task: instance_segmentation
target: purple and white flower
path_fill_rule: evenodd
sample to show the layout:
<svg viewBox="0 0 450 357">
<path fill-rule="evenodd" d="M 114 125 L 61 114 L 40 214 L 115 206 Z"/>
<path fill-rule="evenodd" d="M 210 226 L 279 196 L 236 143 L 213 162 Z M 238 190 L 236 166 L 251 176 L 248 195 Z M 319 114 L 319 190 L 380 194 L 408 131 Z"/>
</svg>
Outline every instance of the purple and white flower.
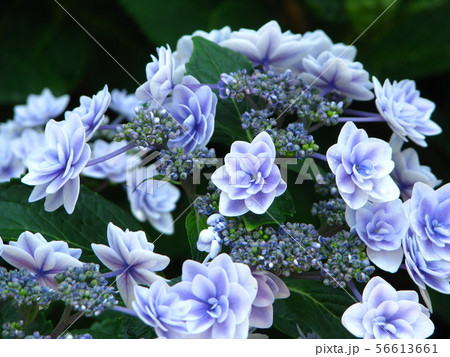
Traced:
<svg viewBox="0 0 450 357">
<path fill-rule="evenodd" d="M 54 280 L 55 275 L 62 272 L 68 267 L 79 267 L 83 264 L 78 260 L 81 254 L 81 249 L 70 249 L 65 241 L 57 241 L 47 242 L 45 238 L 39 233 L 34 234 L 27 231 L 21 234 L 16 242 L 11 241 L 8 245 L 3 245 L 3 252 L 1 257 L 10 264 L 19 269 L 25 269 L 34 274 L 37 281 L 42 285 L 54 288 L 57 286 Z"/>
<path fill-rule="evenodd" d="M 418 153 L 412 148 L 408 148 L 402 151 L 401 150 L 401 143 L 403 142 L 398 135 L 394 133 L 389 143 L 393 151 L 392 158 L 395 164 L 394 170 L 392 171 L 391 176 L 399 187 L 403 199 L 408 200 L 411 196 L 413 187 L 416 182 L 421 182 L 433 188 L 438 186 L 443 182 L 437 179 L 435 175 L 431 171 L 430 166 L 420 165 Z"/>
<path fill-rule="evenodd" d="M 82 173 L 86 176 L 101 179 L 108 179 L 112 182 L 117 183 L 122 183 L 126 181 L 127 160 L 129 157 L 127 153 L 123 153 L 107 160 L 85 168 Z M 98 139 L 93 143 L 92 154 L 92 159 L 99 158 L 127 146 L 127 142 L 118 142 L 114 141 L 110 143 L 100 139 Z"/>
<path fill-rule="evenodd" d="M 104 114 L 108 108 L 111 102 L 111 96 L 108 90 L 108 86 L 106 84 L 103 89 L 96 94 L 91 97 L 83 96 L 80 97 L 80 106 L 76 108 L 71 111 L 66 111 L 65 116 L 66 120 L 73 112 L 79 115 L 86 132 L 86 141 L 88 141 L 94 134 L 101 124 L 104 118 Z"/>
<path fill-rule="evenodd" d="M 327 152 L 327 160 L 331 170 L 336 176 L 336 183 L 342 197 L 349 207 L 356 210 L 364 206 L 368 200 L 379 202 L 387 202 L 398 198 L 400 193 L 399 189 L 393 180 L 389 175 L 394 168 L 394 163 L 392 160 L 392 150 L 387 142 L 376 138 L 369 138 L 366 132 L 362 129 L 358 129 L 353 122 L 347 122 L 343 127 L 339 135 L 337 144 L 330 147 Z"/>
<path fill-rule="evenodd" d="M 186 318 L 186 337 L 197 338 L 233 338 L 238 339 L 247 338 L 249 330 L 249 318 L 253 302 L 257 293 L 257 283 L 248 266 L 240 263 L 234 263 L 227 254 L 220 254 L 206 266 L 191 260 L 184 261 L 182 271 L 182 281 L 172 287 L 171 291 L 179 295 L 181 301 L 186 301 L 191 305 Z"/>
<path fill-rule="evenodd" d="M 397 291 L 388 283 L 383 279 L 379 277 L 374 277 L 367 284 L 362 295 L 362 302 L 354 304 L 345 311 L 342 317 L 342 323 L 347 330 L 357 337 L 367 339 L 421 339 L 429 337 L 434 331 L 434 325 L 429 318 L 430 314 L 429 310 L 419 303 L 419 299 L 418 294 L 414 291 Z"/>
<path fill-rule="evenodd" d="M 68 105 L 70 99 L 69 95 L 64 95 L 60 97 L 54 97 L 50 89 L 45 88 L 40 95 L 31 94 L 28 96 L 26 105 L 18 105 L 14 107 L 14 119 L 21 127 L 31 127 L 40 126 L 46 124 L 48 120 L 56 117 L 60 115 Z"/>
<path fill-rule="evenodd" d="M 450 294 L 450 186 L 449 183 L 436 190 L 423 183 L 419 182 L 414 185 L 411 198 L 403 204 L 411 225 L 409 234 L 404 239 L 403 244 L 405 253 L 407 270 L 414 281 L 420 288 L 425 289 L 425 284 L 436 290 L 446 294 Z"/>
<path fill-rule="evenodd" d="M 45 205 L 44 206 L 46 211 L 53 211 L 63 205 L 70 215 L 74 210 L 80 189 L 80 180 L 79 176 L 90 158 L 91 151 L 88 145 L 85 141 L 85 130 L 80 118 L 77 114 L 73 113 L 65 120 L 61 122 L 50 120 L 47 124 L 45 130 L 45 145 L 43 149 L 33 153 L 28 156 L 27 162 L 29 173 L 22 178 L 22 182 L 28 185 L 36 186 L 33 190 L 29 198 L 29 202 L 34 202 L 46 197 Z"/>
<path fill-rule="evenodd" d="M 45 143 L 45 134 L 42 132 L 31 128 L 27 128 L 23 130 L 20 136 L 12 140 L 11 141 L 11 149 L 16 157 L 20 158 L 26 166 L 27 158 L 31 153 L 42 150 Z"/>
<path fill-rule="evenodd" d="M 346 219 L 347 223 L 351 228 L 355 228 L 360 238 L 367 246 L 367 254 L 370 260 L 376 264 L 379 268 L 392 273 L 396 272 L 400 266 L 403 259 L 403 250 L 401 246 L 402 240 L 406 235 L 409 227 L 409 222 L 400 199 L 382 203 L 375 203 L 369 202 L 364 206 L 357 210 L 353 210 L 347 206 L 346 215 Z"/>
<path fill-rule="evenodd" d="M 430 100 L 420 97 L 420 93 L 416 88 L 415 81 L 411 80 L 403 80 L 399 82 L 395 81 L 391 84 L 387 78 L 382 87 L 377 78 L 373 77 L 374 88 L 376 99 L 376 105 L 379 112 L 394 132 L 407 142 L 407 137 L 417 144 L 423 147 L 427 146 L 425 139 L 426 136 L 440 134 L 443 130 L 434 122 L 430 118 L 435 108 L 435 104 Z"/>
<path fill-rule="evenodd" d="M 2 238 L 0 236 L 0 258 L 3 252 L 3 246 L 4 246 Z"/>
<path fill-rule="evenodd" d="M 369 79 L 369 73 L 363 69 L 363 65 L 358 62 L 352 62 L 339 57 L 329 51 L 325 51 L 316 58 L 310 56 L 303 59 L 303 65 L 305 72 L 300 76 L 305 83 L 322 90 L 327 93 L 330 91 L 335 90 L 351 99 L 363 101 L 367 101 L 373 99 L 374 95 L 371 90 L 373 86 Z"/>
<path fill-rule="evenodd" d="M 131 180 L 127 181 L 127 193 L 133 215 L 141 222 L 148 221 L 155 229 L 164 234 L 170 235 L 174 233 L 173 218 L 171 212 L 176 208 L 176 204 L 180 197 L 180 191 L 174 185 L 167 181 L 163 180 L 153 180 L 152 177 L 159 175 L 154 165 L 147 167 L 139 167 L 130 172 L 132 175 Z"/>
<path fill-rule="evenodd" d="M 222 215 L 218 214 L 214 214 L 207 218 L 207 223 L 210 227 L 201 231 L 197 243 L 197 250 L 202 251 L 209 252 L 208 257 L 212 259 L 216 257 L 220 253 L 222 245 L 222 240 L 219 233 L 226 228 L 226 220 Z"/>
<path fill-rule="evenodd" d="M 135 109 L 138 105 L 138 100 L 134 93 L 128 94 L 127 93 L 126 89 L 121 90 L 117 89 L 113 89 L 111 92 L 111 98 L 110 109 L 125 117 L 130 121 L 136 114 Z"/>
<path fill-rule="evenodd" d="M 225 47 L 242 54 L 247 57 L 254 66 L 262 66 L 267 69 L 281 73 L 285 71 L 291 65 L 301 60 L 304 52 L 304 45 L 299 41 L 302 35 L 295 35 L 289 32 L 282 33 L 279 24 L 275 21 L 271 21 L 266 24 L 256 31 L 248 29 L 241 29 L 237 32 L 232 32 L 229 39 L 222 42 L 221 46 Z"/>
<path fill-rule="evenodd" d="M 249 322 L 251 327 L 262 328 L 270 328 L 273 323 L 273 304 L 276 299 L 282 299 L 290 296 L 289 290 L 283 281 L 278 277 L 272 273 L 267 271 L 260 271 L 256 270 L 251 273 L 256 280 L 258 285 L 258 289 L 257 294 L 253 302 Z"/>
<path fill-rule="evenodd" d="M 13 178 L 19 177 L 25 171 L 25 167 L 22 160 L 17 156 L 14 153 L 11 147 L 11 141 L 4 135 L 0 134 L 0 182 L 6 182 Z"/>
<path fill-rule="evenodd" d="M 124 231 L 110 222 L 107 231 L 108 246 L 100 244 L 92 244 L 92 249 L 101 262 L 107 267 L 118 275 L 116 282 L 122 298 L 126 305 L 130 308 L 132 302 L 135 298 L 135 287 L 139 284 L 150 285 L 158 280 L 163 278 L 155 273 L 166 268 L 169 263 L 170 259 L 166 256 L 154 253 L 154 245 L 148 242 L 144 231 L 131 232 L 128 229 Z"/>
<path fill-rule="evenodd" d="M 178 84 L 174 89 L 171 101 L 165 107 L 172 117 L 183 126 L 182 134 L 176 138 L 168 141 L 168 146 L 172 148 L 177 147 L 182 147 L 186 153 L 193 151 L 194 149 L 206 146 L 211 138 L 214 131 L 214 125 L 217 101 L 217 97 L 208 86 L 201 86 L 195 89 L 190 88 L 189 86 L 199 86 L 200 83 L 193 76 L 187 76 L 182 79 L 182 84 Z"/>
<path fill-rule="evenodd" d="M 214 184 L 222 191 L 220 196 L 219 211 L 223 216 L 239 216 L 244 214 L 249 211 L 258 214 L 264 214 L 273 202 L 275 198 L 281 195 L 285 192 L 287 186 L 281 177 L 280 169 L 273 163 L 276 157 L 276 150 L 272 139 L 267 132 L 262 132 L 254 138 L 251 143 L 240 141 L 235 141 L 231 146 L 230 153 L 225 156 L 225 165 L 216 170 L 211 177 Z"/>
<path fill-rule="evenodd" d="M 142 102 L 149 102 L 154 101 L 158 104 L 161 104 L 172 91 L 175 85 L 174 80 L 174 59 L 170 48 L 168 45 L 167 48 L 161 47 L 157 49 L 158 54 L 158 58 L 152 55 L 151 56 L 152 62 L 148 63 L 146 67 L 146 71 L 147 81 L 137 88 L 135 93 L 138 100 Z"/>
<path fill-rule="evenodd" d="M 169 285 L 163 280 L 158 280 L 148 288 L 140 286 L 135 286 L 135 299 L 132 303 L 132 308 L 140 319 L 148 325 L 153 327 L 159 338 L 182 338 L 187 333 L 185 320 L 191 306 L 190 302 L 180 299 L 179 295 L 171 291 Z"/>
</svg>

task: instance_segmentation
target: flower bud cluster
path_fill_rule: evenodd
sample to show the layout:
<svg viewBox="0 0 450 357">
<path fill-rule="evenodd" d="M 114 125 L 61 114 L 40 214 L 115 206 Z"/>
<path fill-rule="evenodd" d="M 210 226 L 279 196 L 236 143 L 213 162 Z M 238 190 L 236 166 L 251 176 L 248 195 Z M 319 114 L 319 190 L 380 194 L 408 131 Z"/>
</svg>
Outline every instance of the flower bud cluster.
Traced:
<svg viewBox="0 0 450 357">
<path fill-rule="evenodd" d="M 0 300 L 11 300 L 15 305 L 20 307 L 25 306 L 36 305 L 45 309 L 54 300 L 58 299 L 58 293 L 48 287 L 40 285 L 36 280 L 33 274 L 25 270 L 13 270 L 9 271 L 4 268 L 0 268 Z"/>
<path fill-rule="evenodd" d="M 311 211 L 312 215 L 317 216 L 321 222 L 325 223 L 329 226 L 342 226 L 346 224 L 345 217 L 346 205 L 344 201 L 339 198 L 331 198 L 333 199 L 325 200 L 314 203 Z"/>
<path fill-rule="evenodd" d="M 200 170 L 205 167 L 217 166 L 217 161 L 215 151 L 214 149 L 209 149 L 205 147 L 199 148 L 189 153 L 185 153 L 183 148 L 178 147 L 173 149 L 165 149 L 161 150 L 160 155 L 156 164 L 156 170 L 161 174 L 175 181 L 184 180 L 196 170 Z"/>
<path fill-rule="evenodd" d="M 208 192 L 204 195 L 197 197 L 193 204 L 194 208 L 199 215 L 206 216 L 208 217 L 213 214 L 218 212 L 219 203 L 220 195 L 220 190 L 216 188 L 212 181 L 209 181 L 207 189 L 211 192 Z"/>
<path fill-rule="evenodd" d="M 99 271 L 99 265 L 91 263 L 85 264 L 81 267 L 69 267 L 62 273 L 56 275 L 55 280 L 58 284 L 58 290 L 60 294 L 60 299 L 65 301 L 66 305 L 71 305 L 75 311 L 83 311 L 88 316 L 97 316 L 106 309 L 110 308 L 118 303 L 115 297 L 115 292 L 113 288 L 108 286 L 108 281 L 103 277 Z"/>
<path fill-rule="evenodd" d="M 330 172 L 325 175 L 323 175 L 322 180 L 320 183 L 316 182 L 314 188 L 316 192 L 320 195 L 325 197 L 327 196 L 331 196 L 337 198 L 341 197 L 337 188 L 335 175 L 331 172 Z"/>
<path fill-rule="evenodd" d="M 125 140 L 134 142 L 139 146 L 145 148 L 155 146 L 159 147 L 166 146 L 168 140 L 175 139 L 187 130 L 174 119 L 170 115 L 166 110 L 151 109 L 144 106 L 138 110 L 136 115 L 131 122 L 124 124 L 123 127 L 116 137 L 116 141 L 120 141 Z"/>
<path fill-rule="evenodd" d="M 351 233 L 344 230 L 330 237 L 320 237 L 319 241 L 322 248 L 321 251 L 323 257 L 322 262 L 322 275 L 325 277 L 324 282 L 325 285 L 330 285 L 334 287 L 345 287 L 347 282 L 355 278 L 358 282 L 365 283 L 369 280 L 370 275 L 374 272 L 375 268 L 371 266 L 366 254 L 366 245 L 359 238 L 356 233 Z"/>
</svg>

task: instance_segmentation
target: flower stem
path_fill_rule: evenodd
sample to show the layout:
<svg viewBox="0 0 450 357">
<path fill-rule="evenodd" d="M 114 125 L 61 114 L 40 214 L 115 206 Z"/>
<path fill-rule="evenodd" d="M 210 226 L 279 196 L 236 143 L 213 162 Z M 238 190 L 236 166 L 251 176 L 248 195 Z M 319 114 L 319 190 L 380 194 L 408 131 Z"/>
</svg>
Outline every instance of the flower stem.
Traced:
<svg viewBox="0 0 450 357">
<path fill-rule="evenodd" d="M 386 120 L 380 115 L 374 115 L 376 116 L 367 117 L 369 116 L 359 117 L 341 117 L 339 118 L 339 122 L 345 122 L 349 121 L 356 122 L 383 122 Z"/>
<path fill-rule="evenodd" d="M 137 317 L 137 315 L 133 310 L 120 306 L 115 306 L 110 309 L 111 310 L 116 311 L 122 313 L 132 316 Z"/>
<path fill-rule="evenodd" d="M 129 144 L 119 149 L 104 156 L 94 159 L 90 160 L 86 165 L 86 167 L 92 166 L 108 160 L 125 152 L 135 147 L 137 145 L 134 143 L 129 143 Z"/>
<path fill-rule="evenodd" d="M 318 95 L 323 97 L 324 96 L 330 92 L 334 89 L 334 85 L 333 84 L 329 84 L 326 88 L 324 88 L 320 94 Z"/>
<path fill-rule="evenodd" d="M 213 90 L 217 90 L 218 88 L 217 84 L 204 84 L 200 83 L 202 84 L 184 84 L 184 86 L 190 89 L 197 89 L 204 86 L 207 86 Z"/>
<path fill-rule="evenodd" d="M 360 293 L 357 289 L 353 282 L 354 281 L 347 281 L 347 284 L 348 286 L 352 291 L 357 300 L 360 302 L 362 301 L 362 297 Z"/>
<path fill-rule="evenodd" d="M 377 115 L 378 114 L 374 113 L 363 111 L 351 109 L 346 109 L 345 108 L 344 113 L 357 116 L 368 117 L 372 117 Z"/>
<path fill-rule="evenodd" d="M 124 125 L 122 124 L 111 124 L 107 125 L 101 125 L 99 128 L 99 130 L 116 130 Z"/>
<path fill-rule="evenodd" d="M 313 153 L 308 156 L 315 159 L 317 159 L 327 162 L 327 159 L 325 155 L 317 153 Z"/>
</svg>

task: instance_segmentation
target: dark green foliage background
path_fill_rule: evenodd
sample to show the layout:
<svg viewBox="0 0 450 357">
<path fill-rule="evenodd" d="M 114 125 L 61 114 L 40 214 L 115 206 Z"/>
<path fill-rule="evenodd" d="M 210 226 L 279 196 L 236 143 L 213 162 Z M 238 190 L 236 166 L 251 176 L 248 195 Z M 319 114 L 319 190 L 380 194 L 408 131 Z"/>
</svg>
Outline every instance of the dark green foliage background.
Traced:
<svg viewBox="0 0 450 357">
<path fill-rule="evenodd" d="M 336 42 L 351 43 L 391 4 L 393 0 L 216 0 L 166 0 L 59 0 L 60 4 L 128 71 L 129 75 L 83 31 L 54 0 L 2 0 L 0 4 L 0 122 L 12 118 L 14 105 L 24 103 L 28 94 L 41 92 L 44 87 L 49 87 L 57 95 L 68 93 L 72 96 L 69 108 L 77 105 L 79 95 L 93 95 L 106 84 L 111 88 L 125 88 L 131 92 L 145 79 L 145 66 L 156 47 L 168 43 L 175 50 L 177 39 L 198 29 L 209 30 L 229 25 L 235 30 L 244 27 L 256 29 L 271 19 L 278 20 L 283 29 L 300 33 L 321 28 Z M 450 127 L 450 92 L 448 88 L 450 81 L 450 0 L 397 0 L 393 6 L 357 40 L 358 59 L 371 74 L 381 79 L 415 79 L 423 96 L 436 102 L 437 107 L 433 119 L 445 130 L 442 135 L 428 139 L 429 149 L 416 148 L 423 164 L 431 166 L 435 174 L 445 182 L 450 182 L 450 172 L 448 168 Z M 166 272 L 166 277 L 173 278 L 179 274 L 182 260 L 189 256 L 194 245 L 193 238 L 200 228 L 189 210 L 183 213 L 188 204 L 187 198 L 183 196 L 174 215 L 184 214 L 177 220 L 175 236 L 161 236 L 147 224 L 142 225 L 151 240 L 159 239 L 155 251 L 171 256 L 172 262 Z M 96 322 L 96 325 L 77 326 L 80 330 L 94 326 L 98 331 L 97 337 L 150 337 L 143 326 L 135 327 L 126 318 L 102 333 L 104 324 L 117 318 L 112 314 L 103 322 Z M 109 209 L 120 215 L 121 221 L 113 222 L 136 230 L 140 226 L 130 215 L 125 193 L 118 187 L 109 187 L 100 194 L 115 203 Z M 310 220 L 310 208 L 314 198 L 311 181 L 299 186 L 289 185 L 297 217 Z M 434 309 L 433 320 L 436 325 L 435 337 L 449 337 L 446 331 L 450 326 L 450 314 L 447 296 L 433 293 Z M 280 301 L 275 307 L 282 314 L 294 304 L 311 304 L 314 296 L 324 296 L 318 287 L 304 282 L 304 295 L 298 294 L 288 301 Z M 225 126 L 215 136 L 219 156 L 227 152 L 232 138 L 245 139 L 245 133 L 236 126 Z M 323 151 L 336 140 L 339 131 L 334 128 L 325 128 L 316 139 Z M 395 275 L 381 274 L 399 289 L 415 288 L 405 272 Z M 390 132 L 384 124 L 362 124 L 372 135 L 388 140 Z M 84 194 L 100 205 L 104 202 L 92 192 L 100 184 L 96 181 L 84 179 Z M 287 320 L 275 319 L 275 326 L 284 333 L 295 336 L 295 327 Z M 6 238 L 14 233 L 12 227 L 7 227 L 0 214 L 0 235 Z M 9 186 L 8 191 L 0 191 L 0 201 L 13 200 L 15 187 Z M 220 111 L 231 115 L 236 108 L 232 103 L 225 103 Z M 373 103 L 358 103 L 356 108 L 375 111 Z M 342 308 L 336 300 L 329 310 L 338 313 Z M 94 232 L 106 238 L 106 224 Z M 62 219 L 62 212 L 58 211 L 53 219 Z M 272 336 L 284 336 L 272 329 Z M 296 176 L 291 172 L 290 183 L 294 182 Z M 99 216 L 105 213 L 91 207 Z"/>
</svg>

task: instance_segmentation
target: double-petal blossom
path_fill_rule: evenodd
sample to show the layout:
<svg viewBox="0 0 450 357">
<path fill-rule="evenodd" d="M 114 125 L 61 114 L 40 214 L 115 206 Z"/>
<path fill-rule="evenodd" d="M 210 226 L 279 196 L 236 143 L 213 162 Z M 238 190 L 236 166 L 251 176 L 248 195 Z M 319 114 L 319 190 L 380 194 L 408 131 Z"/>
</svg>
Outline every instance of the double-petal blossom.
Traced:
<svg viewBox="0 0 450 357">
<path fill-rule="evenodd" d="M 375 103 L 379 112 L 394 132 L 398 135 L 406 142 L 409 137 L 413 142 L 425 148 L 427 144 L 425 140 L 426 136 L 440 134 L 442 130 L 439 125 L 432 121 L 430 118 L 435 108 L 435 104 L 430 100 L 420 97 L 420 93 L 416 88 L 415 81 L 411 80 L 403 80 L 399 82 L 395 81 L 391 84 L 387 78 L 382 87 L 377 78 L 373 77 L 374 88 L 376 99 Z"/>
<path fill-rule="evenodd" d="M 357 337 L 368 339 L 421 339 L 429 337 L 434 331 L 434 326 L 431 320 L 429 319 L 430 313 L 424 306 L 420 304 L 418 294 L 414 291 L 397 291 L 388 283 L 383 279 L 379 277 L 374 277 L 367 284 L 362 295 L 362 302 L 350 306 L 344 313 L 342 317 L 342 323 L 347 330 Z"/>
<path fill-rule="evenodd" d="M 48 120 L 56 117 L 62 113 L 69 103 L 69 95 L 64 95 L 60 97 L 54 97 L 50 89 L 45 88 L 40 95 L 31 94 L 28 96 L 26 105 L 18 105 L 14 107 L 14 119 L 21 127 L 32 127 L 44 125 Z"/>
<path fill-rule="evenodd" d="M 108 108 L 111 102 L 111 96 L 108 90 L 108 86 L 106 84 L 103 89 L 96 94 L 91 97 L 85 96 L 80 96 L 80 106 L 76 108 L 72 111 L 66 111 L 65 116 L 66 118 L 70 117 L 73 112 L 79 115 L 86 132 L 86 141 L 92 138 L 92 137 L 101 124 L 104 118 L 104 114 Z"/>
<path fill-rule="evenodd" d="M 369 138 L 367 134 L 363 129 L 358 129 L 353 122 L 347 122 L 343 127 L 339 135 L 337 144 L 330 147 L 327 152 L 326 157 L 331 170 L 336 176 L 336 183 L 342 197 L 349 207 L 353 209 L 358 209 L 364 206 L 368 200 L 379 202 L 385 202 L 393 200 L 399 197 L 400 193 L 399 189 L 393 180 L 389 175 L 394 168 L 394 163 L 392 160 L 392 150 L 387 142 L 376 138 Z"/>
<path fill-rule="evenodd" d="M 201 148 L 207 145 L 214 131 L 214 125 L 217 102 L 217 97 L 208 86 L 202 86 L 193 76 L 187 76 L 183 78 L 182 83 L 175 86 L 172 97 L 170 102 L 165 105 L 165 108 L 176 121 L 182 125 L 181 135 L 174 139 L 168 140 L 168 147 L 173 148 L 182 147 L 187 154 L 197 148 Z M 199 86 L 197 89 L 189 86 Z"/>
<path fill-rule="evenodd" d="M 132 302 L 135 298 L 135 287 L 139 284 L 149 285 L 162 278 L 154 272 L 165 270 L 170 260 L 167 256 L 154 253 L 154 245 L 148 242 L 145 233 L 142 231 L 132 232 L 128 230 L 123 231 L 112 223 L 108 223 L 107 236 L 109 246 L 98 244 L 92 244 L 92 249 L 101 262 L 111 270 L 117 273 L 118 277 L 116 281 L 121 296 L 127 306 L 130 307 Z"/>
<path fill-rule="evenodd" d="M 247 338 L 249 329 L 249 318 L 252 305 L 257 293 L 257 283 L 248 266 L 240 263 L 234 263 L 227 254 L 220 254 L 206 266 L 191 260 L 184 261 L 182 271 L 182 281 L 172 287 L 171 291 L 179 295 L 180 299 L 189 302 L 190 308 L 186 316 L 186 337 L 197 338 L 234 338 L 238 339 Z"/>
<path fill-rule="evenodd" d="M 29 202 L 34 202 L 46 197 L 45 206 L 45 211 L 53 211 L 63 205 L 70 215 L 74 210 L 80 189 L 80 180 L 79 175 L 86 165 L 90 157 L 91 151 L 88 145 L 85 141 L 85 131 L 79 116 L 73 113 L 65 121 L 57 122 L 51 119 L 47 124 L 45 130 L 45 145 L 42 150 L 33 153 L 28 156 L 27 162 L 29 173 L 22 178 L 22 182 L 26 184 L 35 186 L 29 198 Z"/>
<path fill-rule="evenodd" d="M 404 207 L 411 224 L 410 231 L 407 237 L 404 238 L 403 245 L 405 252 L 407 270 L 412 278 L 419 287 L 425 289 L 427 285 L 436 290 L 446 294 L 450 294 L 450 184 L 447 184 L 436 190 L 423 183 L 419 182 L 414 185 L 412 193 L 411 199 L 404 203 Z"/>
<path fill-rule="evenodd" d="M 403 250 L 401 246 L 402 240 L 406 235 L 409 227 L 409 222 L 400 199 L 382 203 L 375 203 L 369 202 L 363 207 L 357 210 L 353 210 L 347 207 L 346 214 L 346 220 L 348 225 L 352 228 L 354 227 L 362 241 L 367 245 L 367 253 L 370 260 L 383 270 L 393 273 L 397 271 L 403 259 Z"/>
<path fill-rule="evenodd" d="M 54 280 L 55 275 L 62 272 L 68 267 L 79 267 L 83 264 L 78 260 L 81 254 L 81 249 L 77 249 L 69 248 L 66 242 L 62 241 L 57 241 L 47 242 L 45 238 L 39 233 L 34 234 L 27 231 L 21 234 L 16 242 L 12 241 L 7 245 L 3 245 L 3 252 L 0 256 L 10 264 L 19 269 L 25 269 L 34 274 L 37 281 L 42 285 L 54 288 L 57 286 Z"/>
<path fill-rule="evenodd" d="M 280 169 L 274 164 L 276 156 L 276 150 L 272 139 L 267 132 L 262 132 L 250 143 L 239 141 L 234 142 L 231 146 L 230 153 L 225 156 L 225 165 L 216 170 L 212 175 L 211 179 L 216 186 L 222 190 L 219 205 L 219 212 L 225 216 L 238 216 L 250 211 L 257 214 L 264 214 L 276 198 L 285 192 L 287 185 L 281 177 Z"/>
</svg>

